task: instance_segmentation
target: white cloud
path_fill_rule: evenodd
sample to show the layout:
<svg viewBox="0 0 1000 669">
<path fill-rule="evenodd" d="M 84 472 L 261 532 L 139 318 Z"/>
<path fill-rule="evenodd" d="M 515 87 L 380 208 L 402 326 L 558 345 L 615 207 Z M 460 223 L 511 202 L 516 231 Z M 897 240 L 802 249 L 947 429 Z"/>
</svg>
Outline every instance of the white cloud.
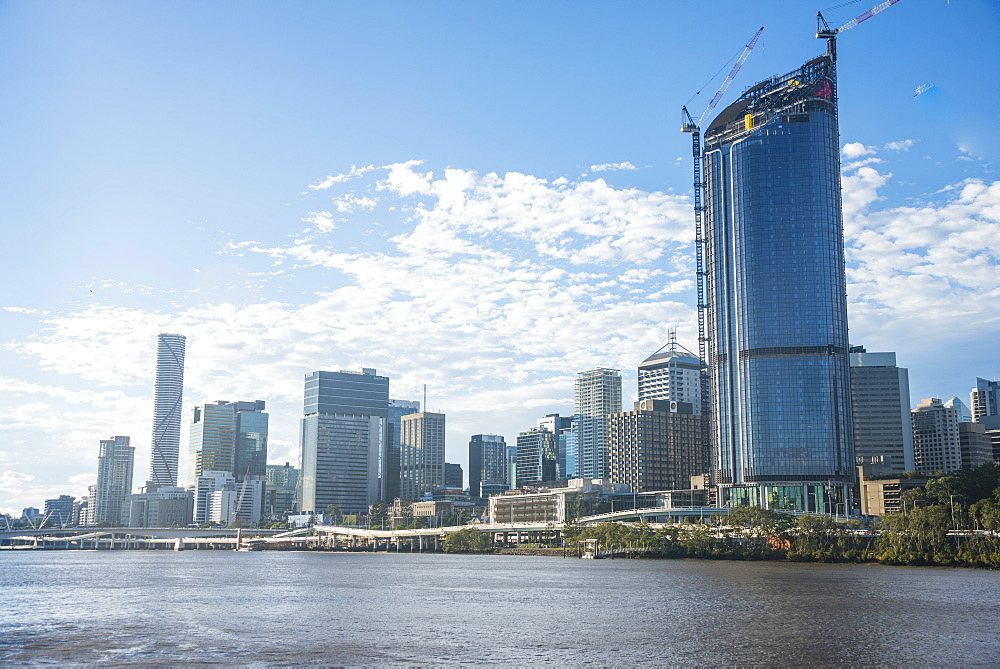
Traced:
<svg viewBox="0 0 1000 669">
<path fill-rule="evenodd" d="M 590 171 L 594 172 L 617 171 L 631 171 L 639 169 L 630 162 L 613 163 L 608 163 L 592 165 L 590 167 Z"/>
<path fill-rule="evenodd" d="M 908 151 L 916 142 L 916 140 L 910 139 L 890 142 L 884 145 L 885 149 L 893 151 Z"/>
<path fill-rule="evenodd" d="M 319 232 L 329 232 L 336 228 L 332 213 L 328 211 L 320 211 L 318 212 L 310 212 L 308 216 L 301 219 L 304 222 L 314 225 Z"/>
<path fill-rule="evenodd" d="M 13 495 L 19 494 L 25 487 L 25 484 L 35 480 L 36 476 L 11 470 L 6 470 L 0 473 L 0 494 Z"/>
<path fill-rule="evenodd" d="M 3 310 L 8 312 L 25 314 L 30 315 L 42 313 L 39 310 L 21 307 L 13 306 L 9 306 L 7 307 L 3 307 Z"/>
<path fill-rule="evenodd" d="M 843 156 L 848 159 L 854 159 L 873 154 L 876 148 L 857 142 L 845 144 L 842 150 Z"/>
<path fill-rule="evenodd" d="M 353 179 L 360 177 L 369 172 L 376 169 L 375 165 L 370 165 L 359 167 L 352 165 L 349 172 L 336 175 L 329 175 L 323 179 L 320 183 L 307 186 L 312 190 L 325 190 L 337 184 L 344 183 Z"/>
<path fill-rule="evenodd" d="M 98 439 L 128 433 L 136 450 L 136 482 L 147 468 L 155 335 L 163 331 L 188 334 L 185 413 L 193 404 L 218 400 L 264 399 L 271 414 L 271 462 L 296 461 L 303 374 L 313 370 L 375 367 L 390 376 L 392 397 L 419 399 L 422 383 L 429 385 L 430 405 L 449 414 L 449 457 L 462 461 L 469 433 L 494 432 L 512 438 L 543 413 L 572 410 L 572 372 L 601 365 L 625 371 L 626 405 L 633 394 L 635 365 L 666 341 L 668 327 L 680 326 L 680 343 L 696 349 L 690 200 L 684 196 L 611 186 L 602 179 L 548 179 L 516 172 L 501 174 L 455 169 L 421 171 L 419 160 L 359 171 L 356 193 L 378 191 L 378 198 L 357 196 L 354 210 L 334 213 L 303 204 L 315 228 L 342 220 L 338 234 L 231 241 L 222 253 L 264 288 L 260 302 L 238 303 L 216 299 L 163 308 L 90 305 L 63 314 L 38 314 L 38 331 L 0 346 L 0 350 L 50 380 L 29 382 L 9 371 L 0 381 L 0 421 L 7 451 L 19 453 L 3 462 L 21 491 L 0 499 L 0 507 L 24 506 L 67 487 L 66 478 L 94 470 Z M 897 327 L 950 329 L 959 321 L 979 333 L 995 330 L 1000 286 L 997 254 L 983 240 L 1000 238 L 1000 184 L 968 181 L 937 193 L 920 205 L 877 210 L 892 175 L 877 166 L 875 154 L 864 147 L 857 164 L 846 170 L 843 180 L 853 336 Z M 344 239 L 371 217 L 380 221 L 379 237 L 366 247 Z M 276 263 L 295 268 L 295 273 L 273 270 Z M 53 479 L 55 463 L 68 469 Z M 332 201 L 353 201 L 341 194 Z"/>
<path fill-rule="evenodd" d="M 334 199 L 334 205 L 338 212 L 343 213 L 351 213 L 358 209 L 366 209 L 369 211 L 373 210 L 377 203 L 377 199 L 365 197 L 359 197 L 350 193 L 338 197 Z"/>
</svg>

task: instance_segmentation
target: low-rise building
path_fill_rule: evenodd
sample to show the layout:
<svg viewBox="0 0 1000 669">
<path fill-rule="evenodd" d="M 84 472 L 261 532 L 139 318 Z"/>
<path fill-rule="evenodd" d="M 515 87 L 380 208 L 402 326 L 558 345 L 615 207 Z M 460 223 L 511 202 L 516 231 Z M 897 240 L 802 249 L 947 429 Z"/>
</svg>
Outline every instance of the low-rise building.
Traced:
<svg viewBox="0 0 1000 669">
<path fill-rule="evenodd" d="M 144 528 L 149 527 L 159 528 L 176 526 L 185 527 L 193 521 L 193 493 L 180 487 L 170 486 L 161 486 L 148 481 L 145 487 L 141 487 L 139 494 L 131 494 L 126 497 L 122 507 L 122 523 L 128 527 Z"/>
<path fill-rule="evenodd" d="M 607 500 L 610 494 L 630 492 L 627 486 L 600 479 L 571 479 L 566 487 L 556 488 L 537 487 L 512 490 L 489 498 L 489 516 L 493 523 L 541 522 L 563 522 L 569 519 L 593 513 L 600 503 Z"/>
<path fill-rule="evenodd" d="M 901 503 L 901 496 L 905 491 L 926 486 L 928 479 L 924 478 L 897 478 L 866 480 L 862 479 L 860 483 L 861 493 L 860 497 L 862 515 L 881 516 L 886 513 L 903 511 Z"/>
</svg>

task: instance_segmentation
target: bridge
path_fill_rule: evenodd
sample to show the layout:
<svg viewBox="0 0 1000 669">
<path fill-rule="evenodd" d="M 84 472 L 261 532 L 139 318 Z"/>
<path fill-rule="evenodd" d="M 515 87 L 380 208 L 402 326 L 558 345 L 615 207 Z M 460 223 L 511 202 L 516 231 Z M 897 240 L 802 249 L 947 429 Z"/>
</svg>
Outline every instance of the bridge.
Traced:
<svg viewBox="0 0 1000 669">
<path fill-rule="evenodd" d="M 497 544 L 511 546 L 527 543 L 561 544 L 566 523 L 558 522 L 513 522 L 509 523 L 486 523 L 430 528 L 388 530 L 384 529 L 323 525 L 289 531 L 268 530 L 177 528 L 74 528 L 0 531 L 0 549 L 65 549 L 88 550 L 142 549 L 248 550 L 318 550 L 412 551 L 439 551 L 448 534 L 467 529 L 490 534 Z M 603 522 L 645 522 L 655 526 L 683 522 L 702 522 L 713 515 L 726 514 L 726 509 L 711 507 L 661 508 L 618 511 L 579 518 L 572 524 L 583 527 Z"/>
</svg>

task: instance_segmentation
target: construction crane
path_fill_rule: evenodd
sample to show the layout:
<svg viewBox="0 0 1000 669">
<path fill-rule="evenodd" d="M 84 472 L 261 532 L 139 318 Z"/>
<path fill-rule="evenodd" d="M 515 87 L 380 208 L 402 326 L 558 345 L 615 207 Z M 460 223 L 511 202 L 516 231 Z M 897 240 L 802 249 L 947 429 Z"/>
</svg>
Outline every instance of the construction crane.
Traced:
<svg viewBox="0 0 1000 669">
<path fill-rule="evenodd" d="M 699 357 L 703 362 L 707 360 L 706 353 L 705 311 L 707 307 L 705 300 L 704 238 L 703 234 L 702 175 L 701 124 L 715 108 L 751 53 L 764 29 L 763 25 L 752 37 L 708 106 L 695 122 L 686 105 L 682 107 L 682 122 L 681 131 L 690 133 L 692 137 L 694 207 L 695 213 L 697 294 L 698 342 Z M 707 390 L 707 384 L 703 384 L 703 388 Z"/>
<path fill-rule="evenodd" d="M 828 39 L 828 54 L 836 61 L 836 35 L 852 28 L 856 26 L 900 1 L 901 0 L 886 0 L 858 16 L 836 29 L 831 28 L 820 12 L 817 13 L 817 28 L 816 39 Z"/>
</svg>

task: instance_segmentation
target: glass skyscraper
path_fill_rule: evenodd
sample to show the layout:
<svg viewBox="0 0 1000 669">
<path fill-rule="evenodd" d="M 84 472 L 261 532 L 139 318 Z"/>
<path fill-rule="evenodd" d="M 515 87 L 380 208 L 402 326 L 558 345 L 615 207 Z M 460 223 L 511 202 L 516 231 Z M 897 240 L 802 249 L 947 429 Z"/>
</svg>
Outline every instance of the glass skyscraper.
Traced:
<svg viewBox="0 0 1000 669">
<path fill-rule="evenodd" d="M 725 505 L 757 504 L 775 509 L 806 509 L 829 513 L 853 507 L 851 488 L 855 478 L 852 430 L 835 65 L 832 47 L 829 54 L 811 60 L 792 72 L 757 83 L 714 119 L 704 135 L 704 232 L 706 320 L 712 389 L 713 440 L 717 456 L 717 479 Z"/>
<path fill-rule="evenodd" d="M 154 396 L 154 415 L 150 470 L 150 482 L 159 486 L 176 486 L 178 481 L 179 449 L 186 337 L 181 334 L 158 334 L 156 373 Z"/>
<path fill-rule="evenodd" d="M 470 496 L 477 499 L 485 499 L 492 495 L 499 494 L 509 489 L 507 446 L 503 437 L 499 435 L 487 434 L 478 434 L 471 437 L 469 445 L 469 468 Z"/>
<path fill-rule="evenodd" d="M 367 513 L 369 506 L 377 501 L 380 457 L 385 438 L 385 428 L 389 399 L 389 378 L 377 375 L 376 370 L 366 368 L 358 372 L 341 371 L 337 372 L 316 371 L 305 375 L 304 416 L 301 425 L 301 461 L 298 492 L 301 513 L 322 513 L 330 505 L 336 506 L 339 513 Z"/>
</svg>

